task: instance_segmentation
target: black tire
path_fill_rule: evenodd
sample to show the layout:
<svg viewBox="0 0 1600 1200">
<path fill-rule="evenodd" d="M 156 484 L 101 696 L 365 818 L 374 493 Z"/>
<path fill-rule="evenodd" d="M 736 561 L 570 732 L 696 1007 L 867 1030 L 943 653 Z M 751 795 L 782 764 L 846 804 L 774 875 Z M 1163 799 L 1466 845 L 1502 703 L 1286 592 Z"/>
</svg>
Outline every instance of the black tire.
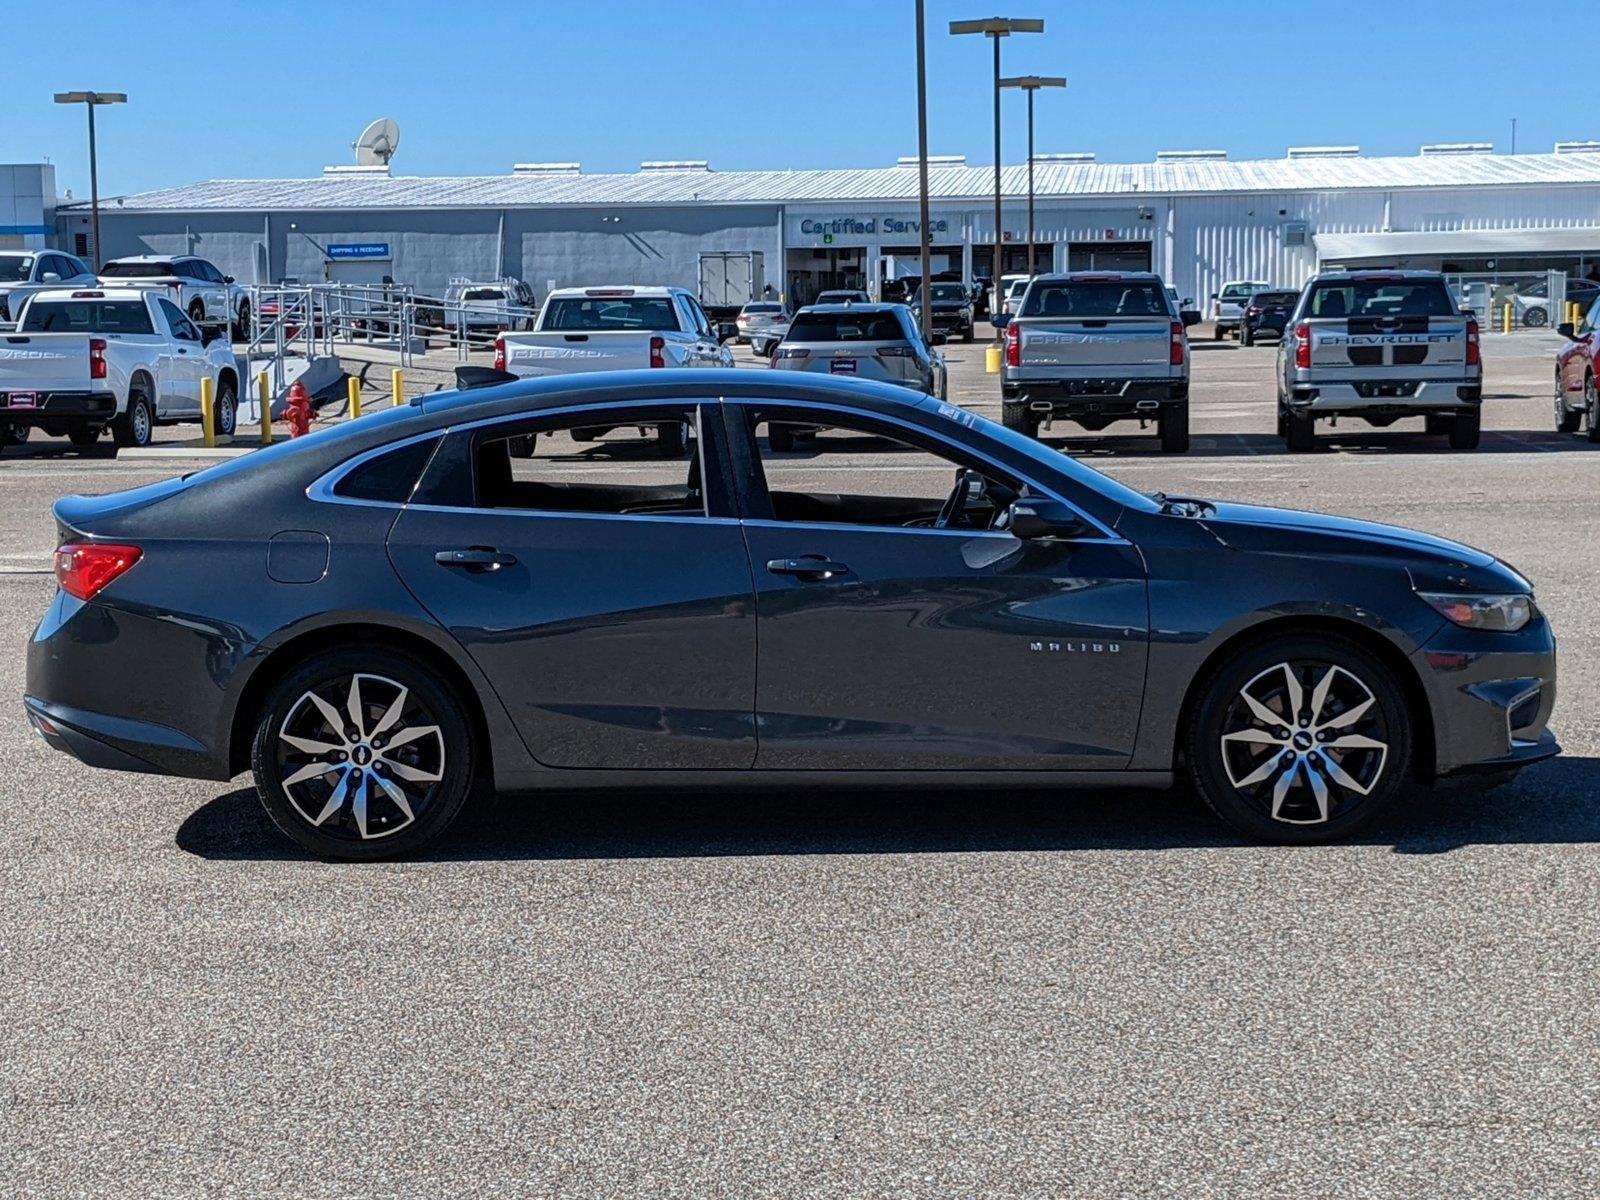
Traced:
<svg viewBox="0 0 1600 1200">
<path fill-rule="evenodd" d="M 788 425 L 768 422 L 767 441 L 770 450 L 775 453 L 784 453 L 792 451 L 795 446 L 796 437 L 793 427 Z"/>
<path fill-rule="evenodd" d="M 1239 333 L 1239 341 L 1242 346 L 1252 346 L 1254 338 L 1252 333 L 1248 326 L 1241 325 Z"/>
<path fill-rule="evenodd" d="M 969 344 L 973 342 L 975 335 L 973 325 L 967 325 L 962 332 L 962 341 Z"/>
<path fill-rule="evenodd" d="M 663 458 L 676 459 L 684 456 L 686 446 L 683 423 L 679 422 L 668 422 L 657 426 L 658 451 Z"/>
<path fill-rule="evenodd" d="M 213 429 L 215 436 L 231 438 L 236 433 L 237 419 L 237 398 L 236 387 L 231 381 L 223 380 L 218 383 L 213 409 Z"/>
<path fill-rule="evenodd" d="M 1160 444 L 1163 453 L 1180 453 L 1187 452 L 1190 446 L 1189 412 L 1186 404 L 1164 407 L 1158 418 L 1158 424 Z"/>
<path fill-rule="evenodd" d="M 1431 435 L 1444 435 L 1449 433 L 1453 427 L 1454 417 L 1442 414 L 1426 414 L 1424 420 L 1424 433 Z"/>
<path fill-rule="evenodd" d="M 67 435 L 72 445 L 81 448 L 91 447 L 98 441 L 101 431 L 99 427 L 89 426 L 77 426 L 69 430 Z"/>
<path fill-rule="evenodd" d="M 118 447 L 147 447 L 153 438 L 154 418 L 153 408 L 144 389 L 136 386 L 130 390 L 125 412 L 112 419 L 111 425 L 114 441 Z"/>
<path fill-rule="evenodd" d="M 1588 443 L 1600 443 L 1600 393 L 1593 373 L 1588 373 L 1585 379 L 1585 407 L 1583 415 L 1585 436 Z"/>
<path fill-rule="evenodd" d="M 537 432 L 510 438 L 507 443 L 509 456 L 517 458 L 532 458 L 535 453 L 537 437 Z"/>
<path fill-rule="evenodd" d="M 461 696 L 424 663 L 405 653 L 375 647 L 340 649 L 317 654 L 292 671 L 269 691 L 256 715 L 251 760 L 258 794 L 272 822 L 299 845 L 322 858 L 367 861 L 411 853 L 437 838 L 461 811 L 473 782 L 476 748 Z M 361 708 L 367 715 L 368 729 L 354 731 L 368 736 L 380 726 L 398 686 L 407 689 L 398 723 L 388 729 L 437 728 L 437 734 L 428 734 L 388 751 L 398 765 L 438 779 L 411 783 L 380 757 L 385 747 L 374 737 L 348 738 L 353 729 L 334 730 L 304 698 L 315 690 L 331 703 L 349 690 L 343 685 L 359 674 L 367 682 L 360 692 Z M 342 763 L 333 755 L 308 753 L 279 740 L 287 725 L 296 726 L 304 745 L 341 746 Z M 413 815 L 412 821 L 367 776 L 377 770 L 407 796 Z M 314 762 L 327 762 L 329 771 L 286 787 L 288 774 Z M 356 815 L 357 786 L 366 791 L 362 808 L 368 823 L 365 837 Z M 332 812 L 318 822 L 340 784 L 333 776 L 341 775 L 346 789 Z M 364 746 L 368 758 L 358 783 L 356 761 Z M 394 823 L 394 832 L 374 832 L 374 824 Z M 344 702 L 332 705 L 341 721 L 347 720 Z"/>
<path fill-rule="evenodd" d="M 1477 449 L 1480 443 L 1481 431 L 1481 410 L 1475 408 L 1458 413 L 1453 419 L 1448 434 L 1448 442 L 1451 449 L 1464 450 Z"/>
<path fill-rule="evenodd" d="M 1570 434 L 1578 432 L 1582 427 L 1585 414 L 1583 410 L 1572 410 L 1567 407 L 1561 375 L 1558 372 L 1555 377 L 1553 403 L 1554 419 L 1556 432 L 1562 434 Z"/>
<path fill-rule="evenodd" d="M 1315 450 L 1315 419 L 1310 413 L 1300 414 L 1290 409 L 1285 415 L 1285 437 L 1288 450 L 1294 453 L 1307 453 Z"/>
<path fill-rule="evenodd" d="M 1279 437 L 1286 437 L 1288 430 L 1288 410 L 1280 400 L 1277 406 L 1276 423 L 1276 431 Z"/>
<path fill-rule="evenodd" d="M 205 319 L 205 310 L 203 301 L 197 298 L 189 306 L 187 310 L 187 314 L 190 320 L 198 325 Z"/>
<path fill-rule="evenodd" d="M 9 425 L 0 431 L 0 449 L 9 446 L 25 444 L 29 438 L 32 427 L 23 425 Z"/>
<path fill-rule="evenodd" d="M 1351 836 L 1377 817 L 1407 787 L 1414 741 L 1410 713 L 1399 683 L 1386 665 L 1359 644 L 1333 632 L 1278 636 L 1245 646 L 1210 669 L 1195 693 L 1181 738 L 1190 780 L 1208 807 L 1235 831 L 1257 840 L 1293 844 L 1327 842 Z M 1325 673 L 1336 668 L 1338 672 L 1324 694 L 1322 710 L 1304 719 Z M 1300 715 L 1288 712 L 1293 695 L 1284 665 L 1293 670 L 1303 705 Z M 1247 693 L 1271 715 L 1282 714 L 1290 719 L 1274 727 L 1244 698 Z M 1346 738 L 1378 743 L 1382 751 L 1361 745 L 1330 751 Z M 1313 773 L 1327 796 L 1325 820 Z M 1344 716 L 1360 707 L 1362 713 L 1352 720 Z M 1340 781 L 1340 775 L 1358 785 L 1352 789 Z"/>
<path fill-rule="evenodd" d="M 1220 324 L 1213 323 L 1213 341 L 1220 341 L 1224 336 L 1224 331 Z"/>
<path fill-rule="evenodd" d="M 1523 319 L 1524 327 L 1533 328 L 1543 328 L 1548 322 L 1548 311 L 1544 308 L 1537 305 L 1526 310 Z"/>
<path fill-rule="evenodd" d="M 1037 438 L 1041 422 L 1037 415 L 1029 410 L 1024 402 L 1002 401 L 1002 423 L 1005 428 Z"/>
<path fill-rule="evenodd" d="M 237 313 L 237 318 L 231 331 L 233 341 L 248 341 L 251 335 L 251 307 L 248 300 L 242 300 Z"/>
</svg>

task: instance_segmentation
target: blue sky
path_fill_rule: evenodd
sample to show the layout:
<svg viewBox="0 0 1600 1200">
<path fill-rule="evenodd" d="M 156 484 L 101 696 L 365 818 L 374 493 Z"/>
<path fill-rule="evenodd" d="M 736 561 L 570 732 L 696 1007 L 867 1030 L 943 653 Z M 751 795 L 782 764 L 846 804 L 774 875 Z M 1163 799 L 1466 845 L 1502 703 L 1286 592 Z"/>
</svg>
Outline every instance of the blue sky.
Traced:
<svg viewBox="0 0 1600 1200">
<path fill-rule="evenodd" d="M 802 5 L 718 0 L 480 0 L 467 4 L 277 0 L 267 3 L 75 0 L 69 20 L 49 5 L 15 3 L 7 13 L 0 162 L 54 161 L 61 187 L 88 194 L 83 109 L 52 104 L 57 89 L 126 90 L 130 105 L 101 112 L 101 184 L 107 195 L 209 178 L 310 175 L 351 159 L 348 145 L 371 117 L 394 116 L 404 132 L 395 170 L 405 174 L 502 174 L 516 161 L 581 160 L 586 171 L 633 170 L 642 159 L 706 158 L 719 169 L 886 165 L 916 149 L 912 0 L 810 0 Z M 1413 153 L 1423 141 L 1490 141 L 1505 152 L 1517 116 L 1519 150 L 1548 151 L 1554 140 L 1600 136 L 1581 71 L 1560 67 L 1563 46 L 1585 36 L 1570 4 L 1465 0 L 1349 0 L 1337 6 L 1093 0 L 929 0 L 930 150 L 991 162 L 990 56 L 985 39 L 947 35 L 948 20 L 996 15 L 1045 17 L 1046 33 L 1006 40 L 1005 73 L 1065 74 L 1068 90 L 1039 96 L 1036 148 L 1040 151 L 1096 150 L 1102 160 L 1144 160 L 1163 148 L 1226 148 L 1234 158 L 1281 156 L 1287 144 L 1359 143 L 1367 153 Z M 1024 158 L 1023 98 L 1010 93 L 1005 108 L 1007 162 Z M 192 64 L 212 58 L 215 78 L 202 80 Z"/>
</svg>

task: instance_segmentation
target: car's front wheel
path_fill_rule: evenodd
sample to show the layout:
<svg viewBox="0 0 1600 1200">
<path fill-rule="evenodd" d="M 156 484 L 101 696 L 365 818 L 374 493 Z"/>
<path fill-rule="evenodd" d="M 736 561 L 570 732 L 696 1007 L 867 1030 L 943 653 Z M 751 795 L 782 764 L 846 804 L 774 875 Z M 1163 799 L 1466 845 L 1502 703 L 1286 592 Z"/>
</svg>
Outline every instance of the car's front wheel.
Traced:
<svg viewBox="0 0 1600 1200">
<path fill-rule="evenodd" d="M 1568 409 L 1562 375 L 1558 370 L 1554 379 L 1553 404 L 1556 433 L 1567 434 L 1578 432 L 1582 425 L 1584 414 L 1581 410 Z"/>
<path fill-rule="evenodd" d="M 1334 840 L 1354 834 L 1399 796 L 1408 775 L 1414 739 L 1409 712 L 1393 673 L 1363 646 L 1335 634 L 1276 637 L 1242 649 L 1211 671 L 1192 707 L 1183 743 L 1192 782 L 1209 807 L 1238 832 L 1266 841 L 1308 843 Z"/>
<path fill-rule="evenodd" d="M 472 782 L 474 748 L 462 701 L 432 669 L 407 654 L 376 648 L 328 651 L 313 657 L 272 687 L 258 714 L 252 753 L 252 766 L 259 796 L 273 822 L 298 844 L 321 857 L 354 860 L 380 859 L 414 851 L 436 838 L 462 809 Z"/>
</svg>

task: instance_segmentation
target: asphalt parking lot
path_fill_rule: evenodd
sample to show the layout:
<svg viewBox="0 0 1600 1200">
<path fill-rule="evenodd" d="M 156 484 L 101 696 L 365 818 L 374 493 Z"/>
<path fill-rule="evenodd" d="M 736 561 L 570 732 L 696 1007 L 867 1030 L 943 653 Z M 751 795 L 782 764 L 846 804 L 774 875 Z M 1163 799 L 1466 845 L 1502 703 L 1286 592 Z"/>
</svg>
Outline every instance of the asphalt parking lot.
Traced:
<svg viewBox="0 0 1600 1200">
<path fill-rule="evenodd" d="M 1600 448 L 1552 431 L 1548 396 L 1553 336 L 1488 338 L 1483 448 L 1465 454 L 1410 429 L 1330 431 L 1319 454 L 1288 456 L 1273 431 L 1270 348 L 1196 341 L 1192 453 L 1161 456 L 1153 433 L 1047 434 L 1047 440 L 1137 487 L 1308 508 L 1408 525 L 1481 545 L 1530 575 L 1561 639 L 1561 695 L 1553 722 L 1567 754 L 1490 793 L 1455 785 L 1417 796 L 1357 844 L 1290 850 L 1238 844 L 1187 793 L 547 795 L 482 799 L 429 858 L 371 867 L 310 862 L 271 828 L 244 777 L 224 785 L 97 772 L 47 750 L 21 719 L 22 646 L 50 596 L 51 501 L 68 492 L 125 488 L 197 466 L 193 460 L 84 456 L 48 439 L 0 462 L 0 675 L 14 708 L 0 729 L 5 824 L 0 836 L 0 1181 L 15 1195 L 1276 1196 L 1576 1197 L 1600 1194 L 1600 731 L 1600 539 Z M 981 344 L 947 346 L 955 401 L 999 415 Z"/>
</svg>

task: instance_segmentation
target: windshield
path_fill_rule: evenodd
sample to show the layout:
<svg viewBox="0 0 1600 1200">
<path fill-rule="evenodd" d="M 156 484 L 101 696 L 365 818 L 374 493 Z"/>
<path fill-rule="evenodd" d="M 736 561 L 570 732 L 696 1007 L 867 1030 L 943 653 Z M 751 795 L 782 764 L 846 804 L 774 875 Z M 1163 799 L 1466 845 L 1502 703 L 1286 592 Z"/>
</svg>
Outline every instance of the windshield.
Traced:
<svg viewBox="0 0 1600 1200">
<path fill-rule="evenodd" d="M 1220 294 L 1220 298 L 1225 301 L 1242 301 L 1247 299 L 1254 291 L 1258 290 L 1259 285 L 1246 283 L 1244 284 L 1232 284 L 1225 286 Z"/>
<path fill-rule="evenodd" d="M 1085 318 L 1169 316 L 1168 302 L 1162 287 L 1153 281 L 1097 280 L 1037 283 L 1027 294 L 1021 317 Z"/>
<path fill-rule="evenodd" d="M 574 298 L 550 299 L 539 328 L 548 331 L 610 331 L 633 330 L 676 331 L 680 327 L 670 299 L 666 297 L 642 298 Z"/>
<path fill-rule="evenodd" d="M 104 265 L 99 274 L 106 278 L 155 278 L 173 276 L 175 272 L 172 264 L 163 262 L 112 262 Z"/>
<path fill-rule="evenodd" d="M 786 343 L 803 342 L 837 342 L 904 341 L 908 337 L 896 314 L 888 311 L 876 311 L 825 313 L 805 311 L 795 318 L 785 339 Z"/>
<path fill-rule="evenodd" d="M 1454 316 L 1458 311 L 1441 279 L 1428 280 L 1356 280 L 1348 282 L 1321 282 L 1313 285 L 1307 311 L 1312 318 Z"/>
<path fill-rule="evenodd" d="M 18 332 L 57 332 L 154 334 L 147 307 L 139 301 L 93 301 L 35 300 L 26 307 Z"/>
<path fill-rule="evenodd" d="M 26 282 L 30 276 L 34 261 L 33 256 L 0 256 L 0 282 Z"/>
</svg>

